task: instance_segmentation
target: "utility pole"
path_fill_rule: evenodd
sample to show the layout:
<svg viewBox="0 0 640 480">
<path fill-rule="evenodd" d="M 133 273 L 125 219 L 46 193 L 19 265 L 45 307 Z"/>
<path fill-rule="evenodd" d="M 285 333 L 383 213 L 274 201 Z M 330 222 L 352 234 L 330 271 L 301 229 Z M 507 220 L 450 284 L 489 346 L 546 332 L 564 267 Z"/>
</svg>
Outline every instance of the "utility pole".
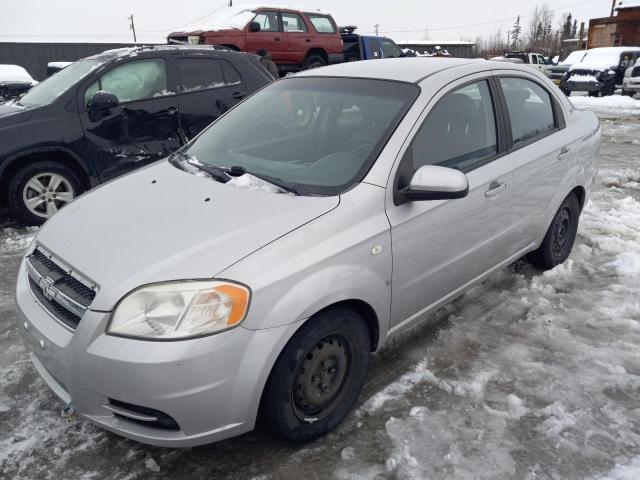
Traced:
<svg viewBox="0 0 640 480">
<path fill-rule="evenodd" d="M 135 29 L 134 18 L 133 14 L 131 14 L 128 18 L 130 21 L 130 28 L 133 32 L 134 43 L 137 43 L 137 41 Z"/>
<path fill-rule="evenodd" d="M 377 38 L 379 35 L 379 27 L 380 25 L 378 24 L 376 24 L 374 25 L 376 36 Z"/>
<path fill-rule="evenodd" d="M 227 6 L 232 7 L 233 5 L 233 0 L 229 0 L 229 5 Z"/>
<path fill-rule="evenodd" d="M 614 11 L 616 4 L 617 0 L 612 0 L 612 4 L 610 13 L 610 17 L 613 17 L 614 15 Z"/>
<path fill-rule="evenodd" d="M 429 39 L 429 33 L 428 24 L 425 28 L 425 41 L 428 41 Z"/>
</svg>

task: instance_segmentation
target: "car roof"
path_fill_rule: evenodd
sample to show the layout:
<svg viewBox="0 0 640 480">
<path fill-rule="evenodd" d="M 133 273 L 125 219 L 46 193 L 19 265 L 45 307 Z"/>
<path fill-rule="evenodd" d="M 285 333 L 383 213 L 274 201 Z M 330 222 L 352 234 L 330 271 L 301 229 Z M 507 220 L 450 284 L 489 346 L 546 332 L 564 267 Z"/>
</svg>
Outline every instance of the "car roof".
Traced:
<svg viewBox="0 0 640 480">
<path fill-rule="evenodd" d="M 401 81 L 413 83 L 418 83 L 425 78 L 442 71 L 468 65 L 477 65 L 479 70 L 514 68 L 514 70 L 529 71 L 526 67 L 520 67 L 510 62 L 508 64 L 480 59 L 430 57 L 414 57 L 412 58 L 394 58 L 375 60 L 369 60 L 343 63 L 317 69 L 308 70 L 297 73 L 295 77 L 353 77 Z"/>
<path fill-rule="evenodd" d="M 211 45 L 174 45 L 169 44 L 165 45 L 156 45 L 128 47 L 108 50 L 87 58 L 92 59 L 99 60 L 105 63 L 119 59 L 129 57 L 154 55 L 159 52 L 174 53 L 202 53 L 231 54 L 237 55 L 239 52 Z"/>
</svg>

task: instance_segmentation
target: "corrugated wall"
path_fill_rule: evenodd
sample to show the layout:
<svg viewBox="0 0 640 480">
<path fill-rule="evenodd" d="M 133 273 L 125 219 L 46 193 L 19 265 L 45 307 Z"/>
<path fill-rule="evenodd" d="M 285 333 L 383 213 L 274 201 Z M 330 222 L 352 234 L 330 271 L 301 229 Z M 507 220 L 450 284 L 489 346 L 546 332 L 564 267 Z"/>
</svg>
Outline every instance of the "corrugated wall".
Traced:
<svg viewBox="0 0 640 480">
<path fill-rule="evenodd" d="M 130 46 L 134 46 L 134 44 L 98 43 L 34 43 L 0 42 L 0 64 L 14 64 L 24 67 L 31 75 L 35 79 L 40 81 L 46 78 L 46 73 L 47 63 L 55 61 L 73 61 L 102 52 L 106 50 Z"/>
</svg>

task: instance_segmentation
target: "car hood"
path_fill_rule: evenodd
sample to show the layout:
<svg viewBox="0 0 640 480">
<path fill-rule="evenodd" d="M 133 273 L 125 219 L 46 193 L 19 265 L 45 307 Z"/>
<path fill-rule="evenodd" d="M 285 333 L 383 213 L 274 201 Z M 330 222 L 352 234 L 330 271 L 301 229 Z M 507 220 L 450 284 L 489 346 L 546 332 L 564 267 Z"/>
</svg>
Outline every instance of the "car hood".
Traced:
<svg viewBox="0 0 640 480">
<path fill-rule="evenodd" d="M 173 280 L 211 278 L 231 265 L 280 237 L 337 207 L 340 197 L 306 197 L 252 190 L 220 183 L 208 177 L 196 176 L 178 169 L 165 160 L 106 184 L 80 197 L 49 220 L 39 231 L 36 241 L 78 273 L 98 285 L 98 292 L 91 306 L 93 310 L 111 311 L 122 296 L 138 286 L 154 282 Z M 251 279 L 245 279 L 250 286 Z"/>
<path fill-rule="evenodd" d="M 14 124 L 28 119 L 32 114 L 34 110 L 20 105 L 14 101 L 11 100 L 0 104 L 0 127 L 6 125 Z"/>
</svg>

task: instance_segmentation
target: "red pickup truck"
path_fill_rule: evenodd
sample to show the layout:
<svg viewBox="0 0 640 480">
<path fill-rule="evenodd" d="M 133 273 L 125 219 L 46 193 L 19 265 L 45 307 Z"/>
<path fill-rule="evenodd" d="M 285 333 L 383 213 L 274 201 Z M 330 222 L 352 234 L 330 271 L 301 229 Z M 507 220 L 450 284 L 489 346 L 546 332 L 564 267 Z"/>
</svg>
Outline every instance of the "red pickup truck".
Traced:
<svg viewBox="0 0 640 480">
<path fill-rule="evenodd" d="M 217 13 L 213 19 L 204 26 L 188 31 L 171 33 L 168 37 L 168 43 L 179 43 L 220 45 L 241 51 L 255 53 L 260 49 L 265 49 L 271 53 L 273 60 L 282 72 L 318 67 L 343 61 L 343 44 L 338 27 L 330 14 L 309 10 L 299 10 L 283 7 L 256 7 L 239 6 L 226 8 Z"/>
</svg>

